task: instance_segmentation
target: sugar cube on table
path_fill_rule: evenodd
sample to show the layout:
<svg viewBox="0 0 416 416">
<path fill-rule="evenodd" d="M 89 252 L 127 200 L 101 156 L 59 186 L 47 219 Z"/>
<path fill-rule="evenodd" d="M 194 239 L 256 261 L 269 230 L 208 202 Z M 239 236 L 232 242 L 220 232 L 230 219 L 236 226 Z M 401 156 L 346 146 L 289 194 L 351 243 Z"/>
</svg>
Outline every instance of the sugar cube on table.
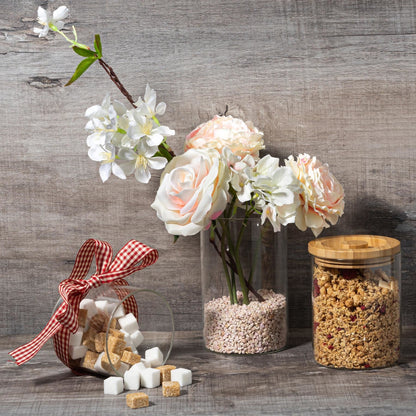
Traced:
<svg viewBox="0 0 416 416">
<path fill-rule="evenodd" d="M 140 392 L 136 392 L 138 393 L 130 393 L 126 395 L 126 402 L 128 407 L 135 409 L 149 406 L 149 398 L 147 394 Z"/>
<path fill-rule="evenodd" d="M 90 319 L 93 315 L 97 314 L 98 311 L 96 306 L 94 300 L 90 299 L 82 299 L 80 303 L 80 309 L 86 309 L 88 312 L 88 319 Z"/>
<path fill-rule="evenodd" d="M 142 371 L 146 369 L 142 363 L 138 363 L 134 365 L 129 369 L 129 370 L 125 372 L 124 376 L 124 380 L 125 388 L 128 390 L 138 390 L 140 387 L 140 375 Z"/>
<path fill-rule="evenodd" d="M 83 332 L 84 328 L 80 327 L 79 327 L 77 331 L 75 333 L 71 333 L 70 335 L 69 344 L 71 346 L 79 346 L 82 344 Z"/>
<path fill-rule="evenodd" d="M 104 380 L 104 394 L 118 395 L 119 394 L 123 392 L 124 387 L 123 378 L 121 377 L 114 377 L 114 376 L 108 378 Z"/>
<path fill-rule="evenodd" d="M 133 345 L 136 348 L 143 342 L 144 338 L 143 334 L 139 331 L 141 330 L 137 330 L 130 334 L 130 338 Z"/>
<path fill-rule="evenodd" d="M 162 392 L 164 397 L 176 397 L 180 395 L 180 386 L 179 382 L 175 381 L 164 381 L 162 384 Z"/>
<path fill-rule="evenodd" d="M 154 388 L 160 386 L 160 371 L 156 369 L 152 368 L 146 368 L 145 370 L 141 371 L 140 376 L 140 382 L 142 387 L 149 388 Z"/>
<path fill-rule="evenodd" d="M 192 384 L 192 374 L 191 370 L 183 368 L 178 368 L 171 371 L 171 381 L 178 381 L 181 387 L 184 386 Z"/>
<path fill-rule="evenodd" d="M 74 360 L 76 360 L 84 357 L 87 351 L 88 350 L 86 346 L 80 345 L 73 346 L 75 345 L 69 345 L 69 351 L 70 357 Z"/>
<path fill-rule="evenodd" d="M 156 367 L 161 373 L 161 383 L 163 383 L 165 381 L 171 381 L 171 371 L 177 368 L 175 367 L 177 366 L 169 365 L 165 365 Z"/>
<path fill-rule="evenodd" d="M 163 364 L 163 354 L 161 350 L 157 347 L 155 347 L 145 351 L 145 357 L 146 361 L 150 363 L 151 367 L 155 367 L 160 366 Z"/>
<path fill-rule="evenodd" d="M 139 330 L 139 328 L 137 320 L 133 314 L 131 313 L 130 313 L 119 319 L 118 320 L 119 324 L 121 328 L 122 329 L 130 334 L 134 333 L 135 331 Z"/>
</svg>

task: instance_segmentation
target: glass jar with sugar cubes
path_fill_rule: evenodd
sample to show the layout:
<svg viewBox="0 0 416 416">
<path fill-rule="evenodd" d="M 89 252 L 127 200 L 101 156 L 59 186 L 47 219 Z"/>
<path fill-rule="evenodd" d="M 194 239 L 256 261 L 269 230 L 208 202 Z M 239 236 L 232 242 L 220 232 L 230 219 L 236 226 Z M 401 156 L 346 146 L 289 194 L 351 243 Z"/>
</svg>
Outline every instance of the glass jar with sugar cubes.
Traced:
<svg viewBox="0 0 416 416">
<path fill-rule="evenodd" d="M 156 367 L 165 364 L 172 349 L 174 334 L 174 324 L 173 315 L 169 304 L 164 297 L 155 291 L 112 283 L 91 289 L 86 297 L 80 303 L 78 314 L 79 327 L 77 332 L 69 335 L 69 367 L 76 372 L 90 372 L 105 375 L 123 376 L 126 371 L 134 364 L 141 362 L 147 367 Z M 62 298 L 55 305 L 55 311 L 61 305 Z"/>
<path fill-rule="evenodd" d="M 400 286 L 401 282 L 400 269 L 400 241 L 389 237 L 366 235 L 352 235 L 322 238 L 309 242 L 309 253 L 313 255 L 312 274 L 313 335 L 314 356 L 317 363 L 329 367 L 352 369 L 367 369 L 391 366 L 398 361 L 400 345 Z"/>
</svg>

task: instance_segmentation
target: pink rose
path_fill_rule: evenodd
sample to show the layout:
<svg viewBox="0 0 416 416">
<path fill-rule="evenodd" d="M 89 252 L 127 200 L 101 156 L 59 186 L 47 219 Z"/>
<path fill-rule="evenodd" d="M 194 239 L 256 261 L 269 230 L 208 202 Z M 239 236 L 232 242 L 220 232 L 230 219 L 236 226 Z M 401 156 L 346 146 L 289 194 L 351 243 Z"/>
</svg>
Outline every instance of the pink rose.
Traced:
<svg viewBox="0 0 416 416">
<path fill-rule="evenodd" d="M 170 234 L 184 236 L 193 235 L 208 227 L 213 219 L 217 218 L 224 210 L 228 201 L 228 184 L 230 180 L 230 172 L 226 162 L 216 150 L 212 149 L 201 150 L 197 149 L 190 149 L 183 154 L 175 157 L 168 163 L 161 177 L 161 182 L 154 201 L 151 206 L 157 211 L 158 218 L 165 222 L 166 229 Z"/>
<path fill-rule="evenodd" d="M 264 148 L 263 138 L 263 133 L 258 130 L 250 121 L 245 122 L 240 119 L 229 116 L 221 116 L 217 115 L 211 120 L 200 125 L 195 129 L 186 137 L 185 146 L 185 150 L 192 149 L 201 149 L 212 148 L 216 149 L 221 153 L 224 147 L 228 147 L 234 154 L 243 158 L 247 155 L 252 155 L 255 159 L 259 159 L 259 150 Z"/>
<path fill-rule="evenodd" d="M 344 207 L 344 191 L 342 186 L 330 172 L 327 164 L 323 164 L 313 156 L 312 158 L 307 154 L 300 154 L 296 160 L 291 156 L 285 161 L 286 166 L 290 166 L 300 183 L 301 189 L 300 196 L 301 204 L 297 210 L 295 224 L 300 230 L 305 231 L 307 227 L 311 228 L 316 238 L 320 234 L 323 229 L 328 227 L 337 223 L 339 217 L 343 215 Z"/>
</svg>

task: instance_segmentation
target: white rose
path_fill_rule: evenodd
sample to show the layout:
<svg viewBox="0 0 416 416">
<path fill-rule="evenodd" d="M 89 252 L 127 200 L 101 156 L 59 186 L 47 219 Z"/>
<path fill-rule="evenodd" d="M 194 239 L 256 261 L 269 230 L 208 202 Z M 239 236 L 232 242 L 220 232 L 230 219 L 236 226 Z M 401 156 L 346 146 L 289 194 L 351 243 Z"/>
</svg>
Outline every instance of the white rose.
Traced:
<svg viewBox="0 0 416 416">
<path fill-rule="evenodd" d="M 228 201 L 228 184 L 230 180 L 230 173 L 226 162 L 221 156 L 217 150 L 211 149 L 202 150 L 196 149 L 190 149 L 183 154 L 175 157 L 168 163 L 161 177 L 161 183 L 151 207 L 156 210 L 158 218 L 165 222 L 166 229 L 170 234 L 183 236 L 194 235 L 209 226 L 212 220 L 217 218 L 224 210 Z"/>
</svg>

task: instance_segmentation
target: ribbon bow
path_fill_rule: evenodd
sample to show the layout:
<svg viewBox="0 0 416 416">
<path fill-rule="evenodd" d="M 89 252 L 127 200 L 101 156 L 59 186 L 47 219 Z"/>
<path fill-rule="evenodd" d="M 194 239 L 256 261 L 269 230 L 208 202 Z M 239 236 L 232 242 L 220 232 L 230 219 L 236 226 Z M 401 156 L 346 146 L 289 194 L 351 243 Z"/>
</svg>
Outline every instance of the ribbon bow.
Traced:
<svg viewBox="0 0 416 416">
<path fill-rule="evenodd" d="M 80 301 L 85 298 L 91 288 L 98 287 L 102 284 L 113 283 L 123 286 L 128 284 L 124 278 L 156 262 L 158 255 L 157 251 L 135 240 L 131 240 L 123 247 L 112 262 L 112 247 L 106 242 L 93 239 L 89 239 L 83 244 L 78 253 L 70 276 L 59 284 L 59 292 L 63 301 L 40 334 L 27 344 L 21 346 L 9 353 L 16 361 L 19 366 L 34 357 L 48 339 L 54 336 L 55 340 L 55 349 L 60 359 L 68 365 L 69 361 L 68 346 L 70 333 L 75 333 L 78 329 L 78 314 Z M 89 279 L 85 280 L 91 265 L 94 255 L 96 260 L 96 271 Z"/>
</svg>

